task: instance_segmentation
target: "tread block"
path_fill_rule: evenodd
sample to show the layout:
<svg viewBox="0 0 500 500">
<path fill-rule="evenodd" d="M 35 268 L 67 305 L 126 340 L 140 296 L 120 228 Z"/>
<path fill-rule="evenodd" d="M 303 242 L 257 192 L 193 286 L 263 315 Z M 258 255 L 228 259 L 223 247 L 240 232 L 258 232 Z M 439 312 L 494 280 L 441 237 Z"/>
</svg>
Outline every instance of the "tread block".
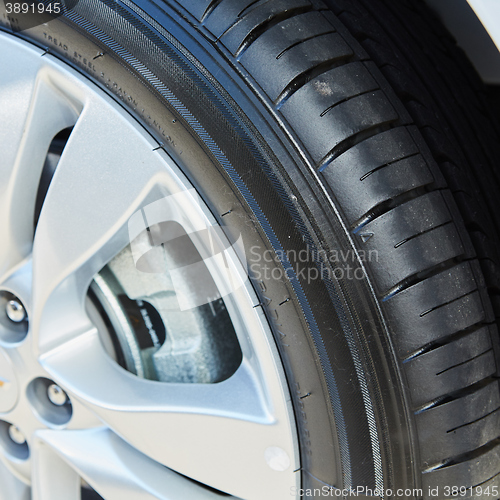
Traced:
<svg viewBox="0 0 500 500">
<path fill-rule="evenodd" d="M 363 63 L 359 62 L 353 62 L 331 69 L 314 78 L 295 92 L 289 99 L 290 103 L 286 108 L 297 107 L 302 108 L 302 115 L 300 125 L 304 128 L 318 120 L 326 113 L 328 109 L 339 104 L 341 102 L 369 91 L 374 91 L 378 89 L 379 85 L 370 74 Z"/>
<path fill-rule="evenodd" d="M 392 303 L 399 302 L 397 307 L 401 307 L 406 311 L 406 315 L 411 315 L 411 320 L 414 324 L 418 322 L 418 318 L 423 317 L 444 304 L 449 303 L 470 292 L 477 288 L 472 268 L 470 262 L 463 262 L 450 269 L 435 275 L 401 292 L 396 296 L 390 299 L 387 307 L 392 308 Z"/>
<path fill-rule="evenodd" d="M 348 166 L 361 169 L 356 171 L 356 177 L 361 178 L 369 172 L 383 165 L 417 154 L 419 151 L 410 133 L 406 127 L 399 127 L 381 133 L 367 139 L 359 143 L 342 154 L 331 163 L 329 168 L 336 169 L 344 169 Z"/>
<path fill-rule="evenodd" d="M 404 320 L 400 321 L 410 327 L 409 331 L 413 331 L 413 335 L 409 338 L 398 338 L 395 342 L 398 346 L 399 355 L 404 359 L 414 353 L 424 346 L 432 342 L 445 338 L 484 320 L 485 314 L 481 302 L 477 296 L 468 295 L 462 299 L 446 305 L 424 316 L 413 328 Z M 399 322 L 394 320 L 390 322 L 395 325 Z"/>
<path fill-rule="evenodd" d="M 387 250 L 399 248 L 407 244 L 414 238 L 428 231 L 451 222 L 452 218 L 441 191 L 434 191 L 423 195 L 399 205 L 380 216 L 359 230 L 360 233 L 367 231 L 373 234 L 371 244 L 379 246 L 383 245 L 387 246 Z M 409 161 L 413 158 L 398 161 L 399 164 Z M 379 170 L 370 175 L 376 175 Z"/>
<path fill-rule="evenodd" d="M 275 59 L 280 52 L 270 54 L 263 59 L 261 47 L 263 37 L 252 44 L 248 50 L 243 54 L 240 61 L 243 65 L 254 77 L 264 90 L 271 100 L 275 101 L 287 86 L 296 78 L 314 68 L 327 62 L 341 61 L 353 55 L 352 51 L 338 33 L 330 33 L 308 40 L 287 50 L 279 59 Z M 269 31 L 269 35 L 276 28 L 281 29 L 280 24 Z M 275 67 L 273 71 L 269 72 L 268 65 Z M 320 119 L 318 114 L 316 120 Z"/>
<path fill-rule="evenodd" d="M 313 8 L 308 0 L 275 0 L 277 1 L 267 2 L 251 10 L 225 32 L 219 39 L 234 56 L 240 47 L 252 32 L 260 27 L 273 20 L 279 20 L 284 16 L 291 17 L 298 8 L 304 10 Z"/>
<path fill-rule="evenodd" d="M 381 141 L 378 157 L 374 156 L 372 160 L 365 160 L 365 153 L 361 148 L 354 152 L 359 145 L 340 156 L 324 169 L 321 174 L 329 185 L 342 208 L 349 224 L 353 224 L 367 214 L 376 206 L 413 189 L 433 183 L 434 179 L 423 157 L 412 152 L 412 148 L 405 148 L 409 157 L 398 160 L 397 156 L 405 154 L 401 152 L 392 152 L 388 149 L 387 160 L 383 159 L 384 155 L 384 141 Z M 406 129 L 394 129 L 380 135 L 388 134 Z M 374 172 L 366 176 L 370 171 Z M 349 159 L 343 156 L 348 155 Z"/>
<path fill-rule="evenodd" d="M 402 291 L 385 302 L 389 324 L 400 333 L 394 339 L 398 354 L 401 358 L 405 358 L 430 343 L 434 342 L 461 331 L 484 320 L 484 310 L 479 299 L 470 295 L 465 296 L 466 304 L 455 299 L 474 289 L 475 285 L 469 262 L 464 262 L 452 268 L 437 274 Z M 468 310 L 464 308 L 465 304 L 469 306 Z"/>
<path fill-rule="evenodd" d="M 220 3 L 204 21 L 204 25 L 217 39 L 238 20 L 238 16 L 248 7 L 253 3 L 253 0 L 225 0 Z"/>
<path fill-rule="evenodd" d="M 442 447 L 436 451 L 435 456 L 439 462 L 455 455 L 471 452 L 477 447 L 483 446 L 498 436 L 500 427 L 500 409 L 498 409 L 479 420 L 457 429 L 455 429 L 448 433 L 449 439 L 452 443 L 447 443 L 448 447 Z"/>
<path fill-rule="evenodd" d="M 430 351 L 410 360 L 403 365 L 410 385 L 410 392 L 413 405 L 416 409 L 433 400 L 479 381 L 494 373 L 496 369 L 493 355 L 491 348 L 490 331 L 486 325 L 464 337 Z"/>
<path fill-rule="evenodd" d="M 428 488 L 440 487 L 442 489 L 446 485 L 469 487 L 476 485 L 489 480 L 500 472 L 500 443 L 486 450 L 478 457 L 473 457 L 468 460 L 462 461 L 432 471 L 422 475 L 422 484 L 424 491 L 428 491 Z"/>
<path fill-rule="evenodd" d="M 396 237 L 392 242 L 389 234 L 395 226 L 389 227 L 385 226 L 382 230 L 376 219 L 366 225 L 358 233 L 363 234 L 374 234 L 364 243 L 364 250 L 368 252 L 372 251 L 371 255 L 377 255 L 377 263 L 371 266 L 371 272 L 381 295 L 385 294 L 392 288 L 404 280 L 419 273 L 427 270 L 444 262 L 462 255 L 463 249 L 457 229 L 452 223 L 437 227 L 427 232 L 417 235 L 396 248 L 394 240 L 402 241 Z M 394 218 L 392 223 L 398 223 Z"/>
<path fill-rule="evenodd" d="M 308 40 L 326 34 L 330 34 L 336 30 L 329 21 L 319 11 L 311 11 L 285 20 L 281 22 L 262 34 L 247 50 L 240 60 L 245 66 L 254 62 L 262 66 L 262 59 L 266 59 L 273 67 L 294 47 L 303 43 Z M 313 55 L 302 52 L 297 52 L 296 57 L 306 57 Z M 265 73 L 269 77 L 269 65 Z M 293 64 L 289 57 L 286 62 Z M 346 48 L 349 54 L 351 50 L 346 46 Z M 252 76 L 256 76 L 252 71 Z"/>
<path fill-rule="evenodd" d="M 500 399 L 498 388 L 498 382 L 495 381 L 463 397 L 429 409 L 416 415 L 415 418 L 423 459 L 422 467 L 426 468 L 445 459 L 468 452 L 496 438 L 498 434 L 498 428 L 494 426 L 499 417 Z"/>
<path fill-rule="evenodd" d="M 398 121 L 398 115 L 382 91 L 375 91 L 360 95 L 337 105 L 313 123 L 308 125 L 304 115 L 304 109 L 307 104 L 302 102 L 297 106 L 297 101 L 293 99 L 294 95 L 284 103 L 280 110 L 289 123 L 296 128 L 299 137 L 315 162 L 319 164 L 337 145 L 359 133 Z M 330 165 L 326 168 L 330 170 Z"/>
</svg>

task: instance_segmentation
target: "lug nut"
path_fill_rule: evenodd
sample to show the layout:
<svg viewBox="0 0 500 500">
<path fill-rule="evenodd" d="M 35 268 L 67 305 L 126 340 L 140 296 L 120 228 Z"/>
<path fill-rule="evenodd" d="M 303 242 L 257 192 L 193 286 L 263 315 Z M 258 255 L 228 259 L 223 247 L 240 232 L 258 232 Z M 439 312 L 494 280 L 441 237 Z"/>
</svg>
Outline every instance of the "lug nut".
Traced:
<svg viewBox="0 0 500 500">
<path fill-rule="evenodd" d="M 62 388 L 61 388 L 56 384 L 50 384 L 47 389 L 47 394 L 49 399 L 54 405 L 58 406 L 62 406 L 67 403 L 68 399 L 67 395 Z"/>
<path fill-rule="evenodd" d="M 12 299 L 7 302 L 6 308 L 6 312 L 7 316 L 12 322 L 19 323 L 25 320 L 27 315 L 24 307 L 20 301 L 16 299 Z"/>
<path fill-rule="evenodd" d="M 26 441 L 26 439 L 20 430 L 15 425 L 11 425 L 8 430 L 11 440 L 17 444 L 20 445 L 24 444 Z"/>
</svg>

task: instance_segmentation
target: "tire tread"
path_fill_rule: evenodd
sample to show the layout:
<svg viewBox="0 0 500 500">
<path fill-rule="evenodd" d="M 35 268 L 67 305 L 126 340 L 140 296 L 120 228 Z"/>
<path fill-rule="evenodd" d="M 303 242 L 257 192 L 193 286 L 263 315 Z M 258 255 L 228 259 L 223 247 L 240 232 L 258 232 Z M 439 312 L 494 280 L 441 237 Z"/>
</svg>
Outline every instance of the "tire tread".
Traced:
<svg viewBox="0 0 500 500">
<path fill-rule="evenodd" d="M 408 384 L 420 446 L 420 464 L 425 492 L 430 487 L 496 485 L 500 483 L 500 396 L 498 382 L 498 331 L 493 319 L 500 316 L 499 216 L 498 201 L 492 193 L 500 189 L 500 175 L 493 170 L 500 153 L 492 146 L 500 129 L 489 117 L 482 86 L 449 35 L 419 1 L 365 0 L 285 1 L 216 0 L 197 4 L 189 0 L 186 8 L 211 32 L 236 67 L 251 75 L 257 89 L 308 155 L 323 183 L 340 207 L 359 249 L 377 251 L 380 259 L 369 271 L 393 337 L 395 348 Z M 455 106 L 440 105 L 454 101 Z M 483 136 L 476 131 L 487 129 Z"/>
</svg>

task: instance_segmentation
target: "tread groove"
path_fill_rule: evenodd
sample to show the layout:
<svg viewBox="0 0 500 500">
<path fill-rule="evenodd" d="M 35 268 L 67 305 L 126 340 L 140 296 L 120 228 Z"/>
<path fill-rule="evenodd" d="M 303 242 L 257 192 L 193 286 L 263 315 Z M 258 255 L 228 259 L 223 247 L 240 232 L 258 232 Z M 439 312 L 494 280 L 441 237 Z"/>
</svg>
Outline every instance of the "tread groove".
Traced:
<svg viewBox="0 0 500 500">
<path fill-rule="evenodd" d="M 450 458 L 445 460 L 438 464 L 433 465 L 421 471 L 423 474 L 431 472 L 437 470 L 456 465 L 472 460 L 477 459 L 484 455 L 496 447 L 500 445 L 500 436 L 499 436 L 480 447 L 472 451 L 461 454 Z"/>
<path fill-rule="evenodd" d="M 430 313 L 443 307 L 453 303 L 462 299 L 478 291 L 477 289 L 474 289 L 451 300 L 443 303 L 435 307 L 429 309 L 419 314 L 420 317 L 423 317 Z M 441 225 L 436 227 L 440 227 L 444 225 L 445 224 Z M 424 233 L 420 233 L 418 234 L 422 234 Z"/>
<path fill-rule="evenodd" d="M 489 323 L 482 321 L 461 330 L 457 331 L 451 334 L 429 343 L 423 346 L 417 351 L 411 354 L 403 359 L 403 363 L 406 363 L 422 355 L 427 353 L 465 337 L 481 329 L 481 328 L 490 326 L 496 323 Z"/>
<path fill-rule="evenodd" d="M 405 244 L 406 243 L 420 236 L 430 232 L 434 230 L 445 226 L 450 224 L 454 224 L 454 221 L 450 220 L 450 221 L 445 222 L 427 229 L 423 231 L 417 233 L 409 237 L 402 240 L 396 244 L 395 243 L 394 248 L 398 248 Z M 426 314 L 432 310 L 430 310 L 426 312 L 421 314 L 421 316 L 425 315 Z"/>
<path fill-rule="evenodd" d="M 390 199 L 386 200 L 371 208 L 370 211 L 361 217 L 351 225 L 351 231 L 355 234 L 359 232 L 364 226 L 393 209 L 408 202 L 430 192 L 440 191 L 437 189 L 433 190 L 426 188 L 432 184 L 427 184 L 407 191 Z"/>
<path fill-rule="evenodd" d="M 467 360 L 450 367 L 447 368 L 435 374 L 438 376 L 448 371 L 458 367 L 466 364 L 490 352 L 494 349 L 490 348 L 485 351 Z"/>
<path fill-rule="evenodd" d="M 499 407 L 476 419 L 467 423 L 453 428 L 447 431 L 447 433 L 451 433 L 455 431 L 473 424 L 478 422 L 499 411 L 500 409 L 500 405 Z"/>
<path fill-rule="evenodd" d="M 425 404 L 414 410 L 414 414 L 417 415 L 443 405 L 449 402 L 460 399 L 476 392 L 488 385 L 492 383 L 499 383 L 493 375 L 488 377 L 468 386 L 458 390 L 454 391 L 428 402 Z"/>
<path fill-rule="evenodd" d="M 276 57 L 276 60 L 278 60 L 286 53 L 293 48 L 303 43 L 313 39 L 316 38 L 327 35 L 336 33 L 336 31 L 332 29 L 333 30 L 322 33 L 315 34 L 298 41 L 292 44 L 285 49 L 280 52 Z"/>
<path fill-rule="evenodd" d="M 429 278 L 454 267 L 461 262 L 462 262 L 464 255 L 462 255 L 451 258 L 427 269 L 419 272 L 406 278 L 386 292 L 381 298 L 383 303 L 385 302 L 408 288 Z"/>
<path fill-rule="evenodd" d="M 344 103 L 350 100 L 361 96 L 367 94 L 375 92 L 371 88 L 370 90 L 366 90 L 350 96 L 343 99 L 330 106 L 320 113 L 320 117 L 324 116 L 329 112 L 334 109 L 339 105 Z"/>
<path fill-rule="evenodd" d="M 223 0 L 212 0 L 203 13 L 200 19 L 200 23 L 203 23 L 217 7 Z"/>
<path fill-rule="evenodd" d="M 418 156 L 422 153 L 418 152 L 417 152 L 397 159 L 386 163 L 378 167 L 373 169 L 365 174 L 360 178 L 360 181 L 363 181 L 372 174 L 376 172 L 385 168 L 386 167 L 403 160 L 406 160 L 413 157 Z"/>
</svg>

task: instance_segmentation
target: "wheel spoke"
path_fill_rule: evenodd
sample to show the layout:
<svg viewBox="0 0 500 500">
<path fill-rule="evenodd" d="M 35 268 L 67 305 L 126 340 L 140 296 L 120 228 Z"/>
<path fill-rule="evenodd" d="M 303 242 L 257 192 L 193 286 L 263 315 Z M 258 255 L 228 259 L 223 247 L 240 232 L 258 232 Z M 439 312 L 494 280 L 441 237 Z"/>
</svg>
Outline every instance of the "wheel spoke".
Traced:
<svg viewBox="0 0 500 500">
<path fill-rule="evenodd" d="M 283 423 L 284 415 L 274 415 L 270 412 L 263 389 L 249 366 L 245 361 L 231 378 L 218 384 L 168 384 L 141 379 L 121 369 L 103 351 L 96 331 L 90 331 L 46 354 L 42 359 L 43 366 L 69 393 L 91 409 L 111 428 L 133 446 L 155 460 L 185 475 L 215 488 L 246 499 L 277 498 L 295 484 L 294 468 L 298 465 L 290 463 L 285 472 L 273 470 L 266 461 L 265 452 L 270 447 L 278 447 L 285 451 L 284 458 L 294 456 L 290 444 L 290 429 Z M 269 485 L 263 493 L 261 484 Z"/>
<path fill-rule="evenodd" d="M 67 143 L 48 191 L 41 213 L 35 237 L 33 252 L 33 304 L 36 324 L 34 330 L 40 332 L 40 347 L 58 340 L 58 331 L 47 323 L 61 315 L 61 311 L 74 312 L 75 308 L 83 308 L 84 297 L 94 275 L 129 242 L 127 222 L 131 215 L 152 197 L 161 197 L 159 189 L 165 174 L 165 164 L 158 154 L 152 151 L 154 145 L 135 131 L 131 123 L 117 110 L 114 114 L 89 97 Z M 44 332 L 53 332 L 44 337 Z"/>
<path fill-rule="evenodd" d="M 58 455 L 59 459 L 66 462 L 90 485 L 107 500 L 175 500 L 182 498 L 193 500 L 208 500 L 222 498 L 219 494 L 207 490 L 152 460 L 133 448 L 111 431 L 103 428 L 92 430 L 60 432 L 43 431 L 38 434 L 39 438 Z"/>
<path fill-rule="evenodd" d="M 14 499 L 19 500 L 28 500 L 31 498 L 29 488 L 26 484 L 19 480 L 6 466 L 0 458 L 0 500 L 10 500 Z"/>
<path fill-rule="evenodd" d="M 77 118 L 77 111 L 60 90 L 52 83 L 49 73 L 44 70 L 44 60 L 36 50 L 23 52 L 20 56 L 17 51 L 4 49 L 0 54 L 0 67 L 10 69 L 0 72 L 0 175 L 2 181 L 0 190 L 0 276 L 30 253 L 33 236 L 33 219 L 39 180 L 50 143 L 56 134 L 65 128 L 73 125 Z"/>
<path fill-rule="evenodd" d="M 32 496 L 33 500 L 80 500 L 80 486 L 81 482 L 78 473 L 71 467 L 47 445 L 42 441 L 37 441 L 33 447 L 32 454 Z"/>
</svg>

